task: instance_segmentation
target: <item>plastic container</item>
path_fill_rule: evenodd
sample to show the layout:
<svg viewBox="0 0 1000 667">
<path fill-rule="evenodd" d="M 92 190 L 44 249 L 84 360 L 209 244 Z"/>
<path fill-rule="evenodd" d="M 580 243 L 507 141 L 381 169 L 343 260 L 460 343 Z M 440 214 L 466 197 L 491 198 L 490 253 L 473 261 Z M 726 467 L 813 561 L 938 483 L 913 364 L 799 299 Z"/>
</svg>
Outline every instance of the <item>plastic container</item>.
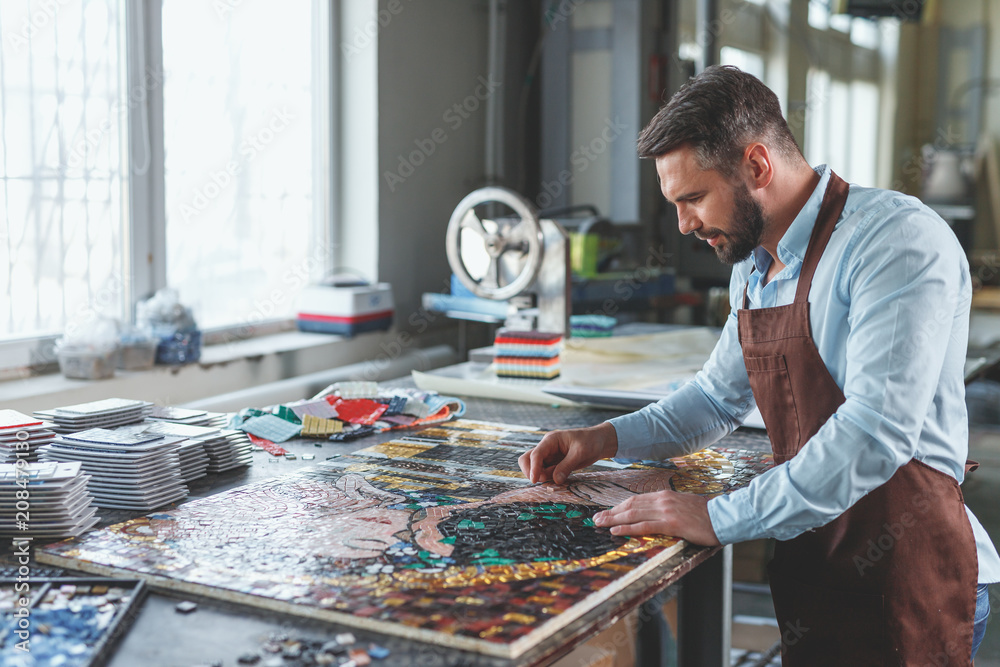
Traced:
<svg viewBox="0 0 1000 667">
<path fill-rule="evenodd" d="M 181 333 L 176 333 L 161 337 L 156 349 L 155 360 L 157 364 L 172 365 L 179 365 L 196 362 L 200 359 L 201 347 L 201 331 L 197 330 Z"/>
<path fill-rule="evenodd" d="M 159 339 L 148 326 L 139 326 L 126 324 L 119 329 L 118 342 L 119 350 L 116 359 L 116 367 L 121 370 L 136 371 L 147 370 L 153 367 Z"/>
<path fill-rule="evenodd" d="M 92 380 L 111 378 L 114 375 L 117 347 L 97 348 L 89 346 L 64 345 L 57 347 L 57 356 L 61 372 L 66 378 Z"/>
<path fill-rule="evenodd" d="M 121 370 L 133 371 L 148 370 L 154 365 L 158 345 L 158 341 L 154 339 L 146 341 L 123 342 L 119 348 L 116 357 L 116 367 Z"/>
</svg>

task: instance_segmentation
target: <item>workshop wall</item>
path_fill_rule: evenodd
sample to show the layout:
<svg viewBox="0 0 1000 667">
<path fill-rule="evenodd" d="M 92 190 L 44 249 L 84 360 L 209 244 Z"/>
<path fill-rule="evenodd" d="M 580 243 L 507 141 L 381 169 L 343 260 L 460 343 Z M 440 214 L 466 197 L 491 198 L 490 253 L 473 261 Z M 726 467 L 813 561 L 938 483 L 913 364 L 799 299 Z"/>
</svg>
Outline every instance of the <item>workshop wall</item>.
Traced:
<svg viewBox="0 0 1000 667">
<path fill-rule="evenodd" d="M 379 262 L 379 278 L 393 283 L 401 325 L 419 308 L 421 292 L 446 292 L 449 271 L 445 251 L 445 234 L 451 211 L 467 193 L 483 184 L 487 100 L 510 82 L 487 80 L 487 15 L 485 3 L 454 0 L 435 0 L 431 2 L 402 2 L 403 12 L 379 34 Z M 391 0 L 383 0 L 379 7 L 391 6 Z"/>
<path fill-rule="evenodd" d="M 920 189 L 921 146 L 927 143 L 944 145 L 952 141 L 946 127 L 943 133 L 938 131 L 936 113 L 937 99 L 941 96 L 952 101 L 972 86 L 980 85 L 985 88 L 982 115 L 982 130 L 1000 138 L 1000 45 L 995 36 L 1000 33 L 1000 6 L 987 0 L 954 0 L 947 3 L 947 12 L 940 4 L 927 6 L 928 15 L 919 23 L 905 23 L 901 25 L 896 86 L 897 97 L 900 102 L 896 112 L 894 186 L 910 194 L 918 194 Z M 940 34 L 942 28 L 964 29 L 983 24 L 986 28 L 984 81 L 976 83 L 962 72 L 969 67 L 968 59 L 963 53 L 953 59 L 949 86 L 944 90 L 938 90 Z"/>
<path fill-rule="evenodd" d="M 339 263 L 392 284 L 397 307 L 397 326 L 418 333 L 440 324 L 441 318 L 420 311 L 421 293 L 446 291 L 450 272 L 445 253 L 445 233 L 452 210 L 467 193 L 486 184 L 485 161 L 486 102 L 492 95 L 503 95 L 507 147 L 501 183 L 515 187 L 526 180 L 527 171 L 519 165 L 534 163 L 523 151 L 513 151 L 513 137 L 527 136 L 529 141 L 537 130 L 517 127 L 522 85 L 538 31 L 538 2 L 509 3 L 505 75 L 490 81 L 487 64 L 488 6 L 486 1 L 446 0 L 357 0 L 343 3 L 341 42 L 353 47 L 359 43 L 357 30 L 378 20 L 378 31 L 363 48 L 341 48 L 343 134 L 341 138 L 342 161 Z M 537 105 L 535 94 L 525 101 Z"/>
</svg>

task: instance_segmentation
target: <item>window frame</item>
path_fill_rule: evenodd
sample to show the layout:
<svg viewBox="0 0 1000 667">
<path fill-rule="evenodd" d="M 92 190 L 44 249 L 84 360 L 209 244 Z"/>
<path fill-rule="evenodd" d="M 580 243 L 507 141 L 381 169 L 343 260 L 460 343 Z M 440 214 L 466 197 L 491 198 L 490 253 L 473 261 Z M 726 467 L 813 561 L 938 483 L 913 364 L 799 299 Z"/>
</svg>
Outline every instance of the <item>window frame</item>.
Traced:
<svg viewBox="0 0 1000 667">
<path fill-rule="evenodd" d="M 165 186 L 162 5 L 166 0 L 118 0 L 125 12 L 122 52 L 125 56 L 121 64 L 126 83 L 126 135 L 123 142 L 127 163 L 121 182 L 123 207 L 122 290 L 124 321 L 134 323 L 136 304 L 167 285 Z M 332 0 L 312 0 L 312 43 L 323 46 L 313 49 L 313 85 L 326 87 L 327 95 L 313 95 L 312 120 L 316 139 L 313 143 L 314 186 L 313 231 L 316 241 L 328 247 L 336 247 L 340 229 L 338 212 L 340 173 L 340 79 L 341 54 L 335 43 L 340 23 L 340 3 Z M 56 370 L 55 342 L 61 334 L 9 338 L 0 342 L 0 381 L 19 379 Z M 202 329 L 205 344 L 219 344 L 295 329 L 294 318 L 281 318 Z M 329 253 L 324 272 L 332 271 L 335 253 Z"/>
</svg>

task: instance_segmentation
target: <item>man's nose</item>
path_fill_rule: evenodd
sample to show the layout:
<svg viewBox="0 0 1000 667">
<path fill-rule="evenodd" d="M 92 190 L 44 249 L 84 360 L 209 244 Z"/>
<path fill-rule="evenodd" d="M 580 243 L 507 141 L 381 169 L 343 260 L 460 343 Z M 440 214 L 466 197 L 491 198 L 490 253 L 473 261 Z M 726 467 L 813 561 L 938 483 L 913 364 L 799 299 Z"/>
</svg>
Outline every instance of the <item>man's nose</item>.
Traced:
<svg viewBox="0 0 1000 667">
<path fill-rule="evenodd" d="M 685 235 L 691 234 L 701 227 L 702 225 L 697 216 L 685 206 L 680 206 L 677 208 L 678 222 L 678 227 L 680 232 Z"/>
</svg>

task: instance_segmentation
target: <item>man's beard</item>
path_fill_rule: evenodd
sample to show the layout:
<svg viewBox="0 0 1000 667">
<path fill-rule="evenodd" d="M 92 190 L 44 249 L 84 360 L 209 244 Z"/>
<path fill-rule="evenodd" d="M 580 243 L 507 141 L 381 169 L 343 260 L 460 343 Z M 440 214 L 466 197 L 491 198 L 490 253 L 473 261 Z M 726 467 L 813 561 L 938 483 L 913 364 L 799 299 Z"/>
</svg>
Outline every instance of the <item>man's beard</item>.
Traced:
<svg viewBox="0 0 1000 667">
<path fill-rule="evenodd" d="M 715 248 L 718 258 L 725 263 L 732 265 L 745 260 L 761 242 L 765 225 L 765 217 L 761 206 L 750 194 L 746 183 L 734 189 L 734 205 L 730 223 L 731 232 L 723 233 L 726 242 Z"/>
</svg>

